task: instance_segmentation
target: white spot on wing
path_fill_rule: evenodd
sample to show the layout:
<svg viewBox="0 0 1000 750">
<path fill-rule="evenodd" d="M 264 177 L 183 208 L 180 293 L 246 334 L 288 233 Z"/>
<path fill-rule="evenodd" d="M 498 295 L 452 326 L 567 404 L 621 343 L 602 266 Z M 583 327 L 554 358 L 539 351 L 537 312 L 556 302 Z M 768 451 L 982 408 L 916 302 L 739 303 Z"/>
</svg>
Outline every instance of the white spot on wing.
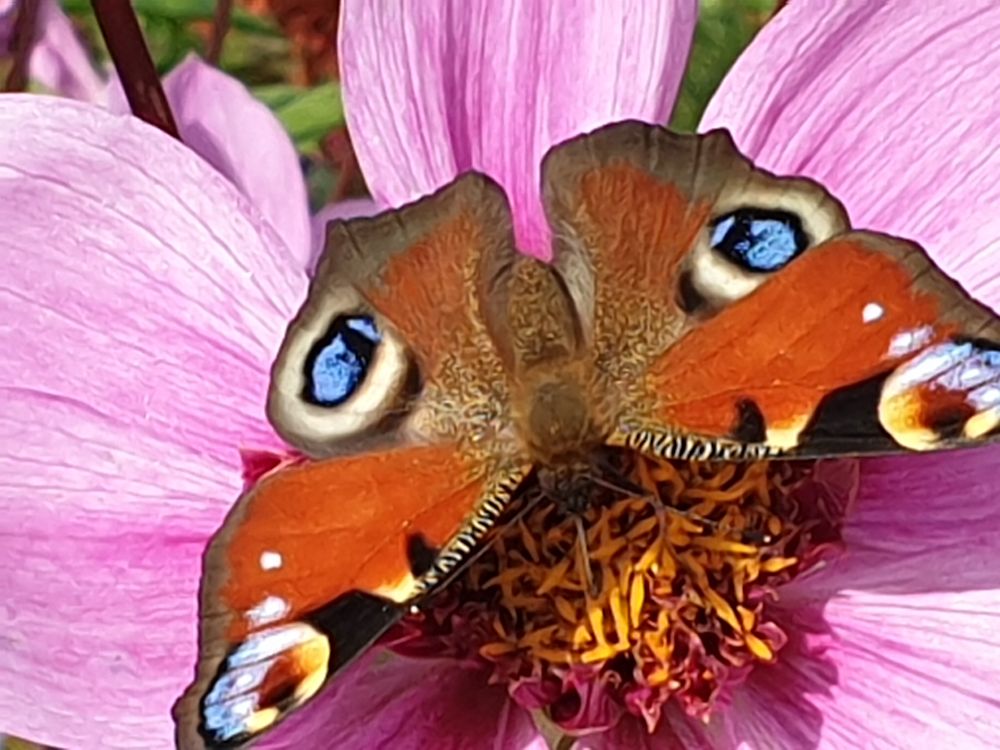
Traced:
<svg viewBox="0 0 1000 750">
<path fill-rule="evenodd" d="M 864 323 L 869 323 L 874 322 L 880 319 L 884 316 L 885 310 L 879 303 L 870 302 L 864 306 L 862 313 L 862 318 Z"/>
<path fill-rule="evenodd" d="M 925 326 L 916 329 L 899 333 L 892 337 L 887 354 L 892 357 L 900 357 L 911 353 L 925 346 L 933 338 L 933 329 L 929 326 Z"/>
<path fill-rule="evenodd" d="M 303 623 L 294 623 L 251 634 L 237 650 L 228 657 L 227 664 L 231 668 L 262 662 L 317 637 L 317 632 L 311 627 Z"/>
<path fill-rule="evenodd" d="M 995 381 L 1000 381 L 1000 353 L 991 350 L 987 351 L 979 351 L 960 367 L 956 377 L 956 389 L 971 389 Z"/>
<path fill-rule="evenodd" d="M 268 596 L 253 608 L 247 612 L 247 617 L 255 628 L 277 621 L 287 614 L 290 610 L 288 602 L 280 597 L 272 596 Z"/>
<path fill-rule="evenodd" d="M 1000 386 L 990 385 L 972 391 L 969 395 L 968 400 L 977 410 L 984 411 L 991 409 L 1000 407 Z"/>
<path fill-rule="evenodd" d="M 271 666 L 271 661 L 261 662 L 229 670 L 217 680 L 206 700 L 208 704 L 225 701 L 230 702 L 246 694 L 261 684 Z"/>
<path fill-rule="evenodd" d="M 290 623 L 253 633 L 224 660 L 224 673 L 217 678 L 204 700 L 204 725 L 214 736 L 216 740 L 228 741 L 249 732 L 256 733 L 273 722 L 274 718 L 261 710 L 259 690 L 278 657 L 288 651 L 322 636 L 312 627 L 304 623 Z M 270 596 L 253 610 L 259 613 L 287 609 L 287 603 L 278 597 Z M 314 693 L 327 674 L 324 669 L 309 676 L 317 684 L 303 699 Z"/>
<path fill-rule="evenodd" d="M 207 728 L 224 740 L 228 740 L 238 736 L 249 729 L 249 719 L 257 709 L 257 695 L 250 695 L 233 699 L 227 699 L 214 695 L 214 691 L 208 696 L 204 714 L 204 721 Z"/>
<path fill-rule="evenodd" d="M 986 369 L 974 361 L 960 368 L 957 377 L 957 384 L 959 388 L 971 388 L 989 380 L 992 376 Z"/>
<path fill-rule="evenodd" d="M 260 567 L 264 570 L 272 570 L 279 569 L 283 563 L 283 559 L 281 554 L 277 552 L 268 550 L 263 552 L 260 557 Z"/>
</svg>

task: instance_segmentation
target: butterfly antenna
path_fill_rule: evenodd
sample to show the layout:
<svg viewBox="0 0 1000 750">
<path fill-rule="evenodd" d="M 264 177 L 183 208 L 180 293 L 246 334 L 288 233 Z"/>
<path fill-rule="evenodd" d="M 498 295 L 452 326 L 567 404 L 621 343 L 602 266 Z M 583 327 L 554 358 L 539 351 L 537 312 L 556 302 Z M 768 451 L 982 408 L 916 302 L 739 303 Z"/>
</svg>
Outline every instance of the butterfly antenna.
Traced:
<svg viewBox="0 0 1000 750">
<path fill-rule="evenodd" d="M 611 471 L 615 475 L 609 480 L 595 474 L 588 475 L 589 480 L 595 484 L 602 487 L 622 494 L 627 496 L 644 497 L 651 497 L 652 495 L 648 489 L 621 476 Z"/>
</svg>

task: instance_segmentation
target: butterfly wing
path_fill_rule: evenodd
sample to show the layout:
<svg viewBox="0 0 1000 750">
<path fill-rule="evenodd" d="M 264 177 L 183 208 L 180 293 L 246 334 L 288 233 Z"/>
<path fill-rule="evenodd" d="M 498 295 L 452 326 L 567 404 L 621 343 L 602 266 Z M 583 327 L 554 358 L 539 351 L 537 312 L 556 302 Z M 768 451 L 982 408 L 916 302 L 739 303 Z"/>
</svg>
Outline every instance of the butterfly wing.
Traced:
<svg viewBox="0 0 1000 750">
<path fill-rule="evenodd" d="M 1000 422 L 1000 326 L 990 312 L 975 303 L 931 264 L 925 253 L 916 245 L 869 233 L 845 233 L 818 246 L 749 296 L 681 338 L 667 355 L 652 363 L 645 378 L 649 389 L 661 395 L 654 411 L 656 419 L 700 435 L 762 443 L 802 455 L 886 452 L 898 447 L 920 450 L 974 443 L 993 434 Z"/>
<path fill-rule="evenodd" d="M 458 566 L 502 512 L 520 477 L 515 474 L 485 478 L 479 464 L 463 455 L 455 444 L 439 443 L 299 464 L 265 477 L 238 502 L 207 551 L 202 591 L 200 653 L 196 680 L 175 708 L 181 748 L 239 747 L 252 740 L 317 693 L 324 683 L 405 614 L 410 605 Z"/>
<path fill-rule="evenodd" d="M 818 185 L 807 180 L 777 177 L 757 168 L 740 155 L 726 132 L 684 136 L 641 123 L 622 123 L 555 147 L 543 165 L 543 194 L 556 239 L 555 262 L 570 289 L 594 348 L 595 370 L 619 400 L 611 441 L 667 456 L 751 458 L 784 453 L 806 456 L 959 446 L 995 436 L 1000 422 L 1000 322 L 937 268 L 919 246 L 879 234 L 851 231 L 844 209 Z"/>
<path fill-rule="evenodd" d="M 435 195 L 394 213 L 330 225 L 325 252 L 303 308 L 291 324 L 274 366 L 267 409 L 273 425 L 288 442 L 318 460 L 284 468 L 262 480 L 239 500 L 208 548 L 202 579 L 198 662 L 195 681 L 175 707 L 179 745 L 184 748 L 244 747 L 320 690 L 327 680 L 468 559 L 500 517 L 529 468 L 510 432 L 507 387 L 497 353 L 481 317 L 479 283 L 514 251 L 510 215 L 502 191 L 484 177 L 470 174 Z"/>
<path fill-rule="evenodd" d="M 267 414 L 281 436 L 308 454 L 318 456 L 352 452 L 403 440 L 434 441 L 443 437 L 481 440 L 498 433 L 509 423 L 507 385 L 496 349 L 484 325 L 480 299 L 496 266 L 506 262 L 515 247 L 509 207 L 501 188 L 487 178 L 471 172 L 429 198 L 376 217 L 329 224 L 326 248 L 304 305 L 291 325 L 274 364 Z M 352 359 L 345 354 L 343 343 L 359 343 L 349 354 L 367 364 L 366 377 L 352 380 Z M 374 352 L 364 346 L 364 339 L 378 339 Z"/>
</svg>

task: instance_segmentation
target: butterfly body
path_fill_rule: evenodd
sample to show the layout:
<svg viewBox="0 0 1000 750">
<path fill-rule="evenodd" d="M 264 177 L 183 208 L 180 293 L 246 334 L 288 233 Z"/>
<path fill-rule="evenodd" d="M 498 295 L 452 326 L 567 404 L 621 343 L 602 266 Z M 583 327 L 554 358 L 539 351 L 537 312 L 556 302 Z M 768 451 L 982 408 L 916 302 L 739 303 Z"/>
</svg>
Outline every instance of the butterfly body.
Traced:
<svg viewBox="0 0 1000 750">
<path fill-rule="evenodd" d="M 572 464 L 585 458 L 595 448 L 603 444 L 610 431 L 607 421 L 593 405 L 594 399 L 586 381 L 582 381 L 571 365 L 560 373 L 548 374 L 528 380 L 522 402 L 516 401 L 513 416 L 526 451 L 532 461 L 544 465 Z"/>
<path fill-rule="evenodd" d="M 608 448 L 670 458 L 752 460 L 780 456 L 803 458 L 956 448 L 980 444 L 1000 434 L 1000 320 L 936 268 L 921 247 L 894 237 L 852 230 L 844 208 L 818 184 L 798 178 L 779 178 L 751 165 L 724 131 L 682 137 L 655 126 L 626 121 L 556 146 L 542 163 L 542 200 L 554 240 L 549 264 L 518 254 L 507 197 L 488 177 L 471 173 L 410 206 L 369 219 L 334 222 L 307 300 L 290 326 L 272 372 L 267 414 L 280 435 L 313 459 L 266 476 L 240 499 L 205 553 L 197 676 L 174 710 L 182 748 L 244 747 L 308 701 L 379 635 L 442 586 L 488 544 L 496 527 L 517 515 L 517 497 L 547 495 L 568 512 L 579 511 L 606 475 Z"/>
</svg>

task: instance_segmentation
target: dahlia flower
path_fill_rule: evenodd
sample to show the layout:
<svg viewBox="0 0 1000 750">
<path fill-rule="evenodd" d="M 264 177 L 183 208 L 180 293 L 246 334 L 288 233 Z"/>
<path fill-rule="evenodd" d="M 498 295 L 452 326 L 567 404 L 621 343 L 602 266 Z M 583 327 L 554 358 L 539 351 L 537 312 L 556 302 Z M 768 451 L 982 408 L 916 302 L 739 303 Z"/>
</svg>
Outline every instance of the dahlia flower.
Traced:
<svg viewBox="0 0 1000 750">
<path fill-rule="evenodd" d="M 270 361 L 306 289 L 308 264 L 252 199 L 190 149 L 140 122 L 81 102 L 14 94 L 0 98 L 0 216 L 6 272 L 0 283 L 0 390 L 0 516 L 2 520 L 0 714 L 5 731 L 65 747 L 150 748 L 171 746 L 170 706 L 187 684 L 196 657 L 197 591 L 204 545 L 264 456 L 285 451 L 263 417 Z M 756 657 L 730 669 L 730 682 L 710 702 L 697 690 L 663 702 L 584 670 L 565 670 L 562 682 L 501 679 L 499 654 L 456 653 L 453 635 L 417 624 L 390 649 L 374 649 L 262 743 L 262 747 L 543 748 L 553 735 L 573 733 L 579 748 L 720 748 L 993 747 L 1000 735 L 994 691 L 1000 660 L 1000 512 L 996 446 L 972 451 L 813 465 L 804 485 L 828 512 L 836 551 L 791 580 L 771 579 L 768 629 L 739 645 Z M 994 249 L 1000 226 L 991 209 L 1000 190 L 995 68 L 1000 58 L 1000 10 L 983 0 L 947 13 L 919 0 L 890 0 L 849 6 L 832 1 L 789 4 L 765 29 L 724 81 L 704 125 L 729 127 L 743 149 L 771 170 L 817 177 L 846 204 L 855 224 L 916 238 L 947 271 L 987 304 L 1000 305 Z M 360 162 L 377 201 L 391 207 L 426 194 L 470 167 L 494 176 L 510 195 L 521 250 L 545 257 L 550 236 L 538 203 L 538 163 L 549 145 L 625 117 L 664 122 L 676 94 L 694 23 L 694 2 L 516 4 L 423 0 L 389 10 L 358 0 L 345 3 L 340 50 L 346 102 Z M 230 158 L 251 160 L 263 146 L 232 150 Z"/>
</svg>

